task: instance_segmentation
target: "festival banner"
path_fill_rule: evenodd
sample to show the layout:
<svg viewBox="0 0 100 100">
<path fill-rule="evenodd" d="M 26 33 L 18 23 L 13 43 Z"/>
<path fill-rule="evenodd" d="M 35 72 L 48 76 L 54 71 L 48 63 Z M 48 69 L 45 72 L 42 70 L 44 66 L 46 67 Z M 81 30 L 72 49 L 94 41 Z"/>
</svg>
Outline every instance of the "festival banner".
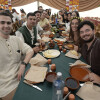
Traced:
<svg viewBox="0 0 100 100">
<path fill-rule="evenodd" d="M 11 4 L 11 0 L 0 0 L 0 8 L 2 8 L 6 10 L 11 10 L 12 8 Z"/>
<path fill-rule="evenodd" d="M 67 11 L 71 12 L 76 10 L 77 12 L 79 9 L 79 0 L 66 0 L 66 7 Z"/>
</svg>

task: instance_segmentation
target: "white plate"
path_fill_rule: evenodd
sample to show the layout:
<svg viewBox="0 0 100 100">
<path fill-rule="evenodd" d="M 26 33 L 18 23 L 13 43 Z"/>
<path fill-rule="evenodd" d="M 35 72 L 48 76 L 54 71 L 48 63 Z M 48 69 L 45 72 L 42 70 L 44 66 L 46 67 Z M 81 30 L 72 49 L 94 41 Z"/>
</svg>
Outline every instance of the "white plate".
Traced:
<svg viewBox="0 0 100 100">
<path fill-rule="evenodd" d="M 64 42 L 66 42 L 66 39 L 64 38 L 55 38 L 54 41 L 57 42 L 57 40 Z"/>
<path fill-rule="evenodd" d="M 47 50 L 43 52 L 43 56 L 47 58 L 54 58 L 59 56 L 60 55 L 60 51 L 52 49 L 48 50 Z"/>
</svg>

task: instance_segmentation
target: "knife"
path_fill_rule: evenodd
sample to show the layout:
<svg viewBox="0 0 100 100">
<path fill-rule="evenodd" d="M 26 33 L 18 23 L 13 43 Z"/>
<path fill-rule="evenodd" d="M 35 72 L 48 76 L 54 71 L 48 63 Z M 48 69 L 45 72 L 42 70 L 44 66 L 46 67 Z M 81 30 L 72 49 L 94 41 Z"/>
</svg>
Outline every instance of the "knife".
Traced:
<svg viewBox="0 0 100 100">
<path fill-rule="evenodd" d="M 42 89 L 35 85 L 31 84 L 24 80 L 24 84 L 25 83 L 35 88 L 36 89 L 40 90 L 41 92 L 42 90 Z"/>
<path fill-rule="evenodd" d="M 66 99 L 69 95 L 71 92 L 71 90 L 63 99 L 63 100 L 67 100 Z"/>
</svg>

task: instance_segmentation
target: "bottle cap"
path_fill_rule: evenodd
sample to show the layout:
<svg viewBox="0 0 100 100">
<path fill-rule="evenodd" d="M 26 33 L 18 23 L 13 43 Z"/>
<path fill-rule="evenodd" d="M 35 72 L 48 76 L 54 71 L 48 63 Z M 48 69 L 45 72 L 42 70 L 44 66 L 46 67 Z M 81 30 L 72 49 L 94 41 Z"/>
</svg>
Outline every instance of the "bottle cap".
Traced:
<svg viewBox="0 0 100 100">
<path fill-rule="evenodd" d="M 58 77 L 63 75 L 62 74 L 61 72 L 57 72 L 57 75 Z"/>
<path fill-rule="evenodd" d="M 51 64 L 52 63 L 51 59 L 48 59 L 48 64 Z"/>
<path fill-rule="evenodd" d="M 63 90 L 63 96 L 67 95 L 69 91 L 67 87 L 64 87 Z"/>
<path fill-rule="evenodd" d="M 56 65 L 54 64 L 51 65 L 51 70 L 54 72 L 56 69 Z"/>
<path fill-rule="evenodd" d="M 75 100 L 75 96 L 72 94 L 69 95 L 69 100 Z"/>
</svg>

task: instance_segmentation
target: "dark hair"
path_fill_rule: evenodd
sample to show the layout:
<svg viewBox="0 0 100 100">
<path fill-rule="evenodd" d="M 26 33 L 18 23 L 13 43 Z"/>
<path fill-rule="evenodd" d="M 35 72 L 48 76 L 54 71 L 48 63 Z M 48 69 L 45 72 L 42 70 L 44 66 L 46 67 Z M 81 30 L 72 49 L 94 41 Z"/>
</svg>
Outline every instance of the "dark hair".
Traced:
<svg viewBox="0 0 100 100">
<path fill-rule="evenodd" d="M 37 15 L 35 14 L 40 13 L 41 15 L 41 12 L 39 11 L 35 11 L 34 14 Z"/>
<path fill-rule="evenodd" d="M 62 10 L 58 11 L 62 13 Z"/>
<path fill-rule="evenodd" d="M 77 16 L 75 17 L 80 17 L 79 14 L 79 12 L 78 11 L 74 11 L 71 13 L 75 12 Z"/>
<path fill-rule="evenodd" d="M 9 11 L 11 10 L 5 10 L 6 14 L 7 12 L 11 17 L 12 19 L 13 17 L 13 16 L 11 12 Z"/>
<path fill-rule="evenodd" d="M 78 30 L 79 32 L 81 28 L 85 25 L 87 25 L 91 27 L 93 31 L 94 29 L 94 25 L 91 21 L 85 20 L 78 25 Z"/>
<path fill-rule="evenodd" d="M 21 13 L 22 13 L 26 14 L 24 10 L 25 9 L 20 9 Z"/>
<path fill-rule="evenodd" d="M 38 11 L 39 9 L 40 8 L 44 8 L 42 6 L 38 6 Z"/>
<path fill-rule="evenodd" d="M 78 20 L 78 24 L 80 24 L 81 21 L 79 17 L 73 17 L 73 19 L 71 21 L 70 26 L 70 30 L 69 37 L 71 37 L 74 41 L 74 36 L 71 26 L 73 20 L 76 19 Z"/>
<path fill-rule="evenodd" d="M 12 20 L 12 18 L 10 14 L 5 11 L 3 12 L 2 13 L 1 11 L 0 16 L 7 16 L 11 18 L 11 22 Z"/>
<path fill-rule="evenodd" d="M 42 13 L 45 11 L 46 12 L 48 11 L 45 10 L 43 10 Z"/>
<path fill-rule="evenodd" d="M 71 16 L 73 14 L 71 12 L 67 12 L 67 17 L 70 13 Z"/>
<path fill-rule="evenodd" d="M 35 16 L 35 14 L 30 12 L 30 13 L 27 14 L 27 18 L 30 16 Z"/>
<path fill-rule="evenodd" d="M 17 9 L 12 9 L 12 13 L 14 13 L 14 12 L 18 14 L 20 14 L 15 10 Z"/>
<path fill-rule="evenodd" d="M 66 20 L 64 16 L 66 15 L 68 17 L 67 14 L 68 13 L 64 13 L 62 17 L 63 17 L 63 21 L 64 23 L 68 23 L 68 18 L 66 18 Z"/>
<path fill-rule="evenodd" d="M 2 8 L 0 8 L 0 10 L 5 10 Z"/>
<path fill-rule="evenodd" d="M 67 12 L 67 16 L 70 15 L 71 17 L 72 13 L 71 12 Z M 68 18 L 68 22 L 71 22 L 69 20 Z"/>
</svg>

